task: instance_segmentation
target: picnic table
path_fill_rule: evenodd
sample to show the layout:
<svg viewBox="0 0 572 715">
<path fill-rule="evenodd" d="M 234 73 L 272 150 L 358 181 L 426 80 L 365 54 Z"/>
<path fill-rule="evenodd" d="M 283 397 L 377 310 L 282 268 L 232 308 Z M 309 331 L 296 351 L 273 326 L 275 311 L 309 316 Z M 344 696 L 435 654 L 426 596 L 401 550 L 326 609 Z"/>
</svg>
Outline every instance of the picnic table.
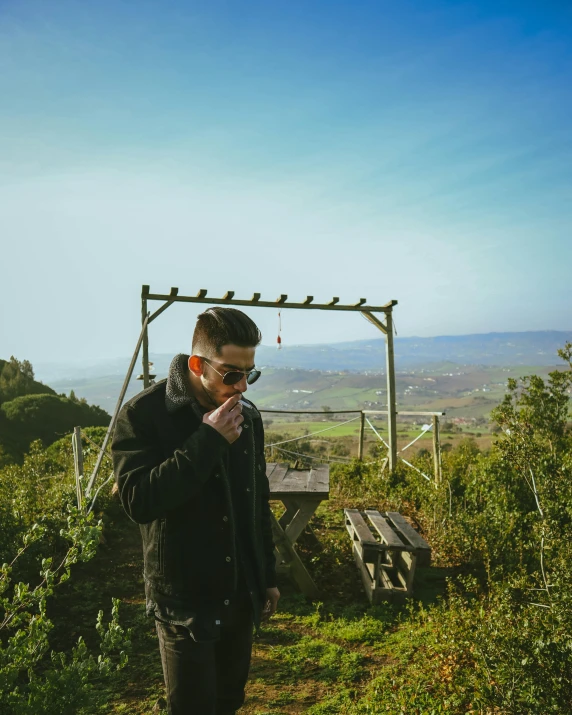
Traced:
<svg viewBox="0 0 572 715">
<path fill-rule="evenodd" d="M 290 469 L 287 463 L 268 463 L 266 471 L 270 486 L 270 499 L 279 500 L 285 505 L 285 511 L 278 520 L 271 512 L 272 527 L 275 546 L 277 573 L 288 573 L 298 585 L 303 594 L 311 598 L 318 598 L 319 590 L 295 549 L 295 543 L 305 530 L 316 546 L 320 545 L 317 538 L 309 526 L 309 522 L 321 502 L 329 498 L 329 465 L 317 465 L 308 470 Z"/>
</svg>

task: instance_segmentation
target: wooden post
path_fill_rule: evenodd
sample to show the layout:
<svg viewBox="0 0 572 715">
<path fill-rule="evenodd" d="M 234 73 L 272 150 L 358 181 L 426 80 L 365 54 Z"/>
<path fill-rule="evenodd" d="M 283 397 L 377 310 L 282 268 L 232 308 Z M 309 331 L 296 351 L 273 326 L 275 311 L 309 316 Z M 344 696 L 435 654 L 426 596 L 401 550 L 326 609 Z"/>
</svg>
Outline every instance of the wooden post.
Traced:
<svg viewBox="0 0 572 715">
<path fill-rule="evenodd" d="M 363 411 L 361 411 L 360 416 L 360 427 L 358 449 L 358 460 L 361 461 L 363 460 L 364 436 L 365 430 L 365 415 Z"/>
<path fill-rule="evenodd" d="M 150 385 L 149 374 L 149 355 L 148 328 L 145 326 L 143 337 L 142 356 L 143 378 L 143 385 L 145 390 Z M 147 300 L 147 296 L 149 293 L 149 285 L 143 285 L 141 298 L 142 302 L 141 313 L 141 321 L 143 326 L 148 315 Z"/>
<path fill-rule="evenodd" d="M 82 492 L 81 481 L 83 477 L 84 470 L 83 461 L 83 456 L 81 436 L 81 427 L 75 426 L 72 438 L 72 443 L 74 458 L 74 465 L 76 484 L 76 493 L 78 509 L 82 509 Z"/>
<path fill-rule="evenodd" d="M 89 480 L 85 491 L 86 497 L 89 497 L 100 467 L 110 438 L 115 426 L 134 368 L 137 361 L 143 340 L 147 327 L 149 318 L 146 316 L 139 336 L 136 347 L 131 360 L 112 418 L 96 461 L 94 469 Z"/>
<path fill-rule="evenodd" d="M 441 481 L 441 459 L 440 436 L 439 430 L 440 426 L 439 417 L 433 414 L 432 418 L 434 463 L 434 473 L 436 486 L 440 485 Z"/>
<path fill-rule="evenodd" d="M 392 310 L 390 309 L 386 315 L 386 358 L 387 380 L 387 399 L 388 421 L 389 453 L 389 468 L 392 472 L 397 466 L 397 444 L 396 411 L 396 398 L 395 375 L 394 356 L 393 329 Z"/>
</svg>

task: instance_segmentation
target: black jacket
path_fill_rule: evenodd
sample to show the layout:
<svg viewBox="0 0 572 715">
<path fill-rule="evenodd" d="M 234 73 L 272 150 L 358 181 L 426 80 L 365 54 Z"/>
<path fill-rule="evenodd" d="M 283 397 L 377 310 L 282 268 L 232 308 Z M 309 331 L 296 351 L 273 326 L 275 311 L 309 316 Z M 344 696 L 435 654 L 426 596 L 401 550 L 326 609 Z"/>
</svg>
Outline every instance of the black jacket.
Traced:
<svg viewBox="0 0 572 715">
<path fill-rule="evenodd" d="M 255 624 L 258 629 L 266 588 L 276 586 L 274 549 L 270 519 L 269 490 L 264 454 L 264 435 L 260 415 L 252 403 L 243 410 L 244 419 L 242 436 L 232 445 L 212 427 L 202 422 L 203 411 L 189 391 L 187 356 L 179 355 L 173 359 L 168 377 L 140 393 L 125 404 L 119 414 L 112 445 L 115 476 L 122 504 L 129 517 L 140 525 L 143 547 L 147 614 L 175 623 L 187 625 L 197 640 L 216 638 L 218 623 L 236 594 L 240 552 L 248 562 L 250 594 L 254 605 Z M 241 525 L 238 545 L 237 520 Z"/>
</svg>

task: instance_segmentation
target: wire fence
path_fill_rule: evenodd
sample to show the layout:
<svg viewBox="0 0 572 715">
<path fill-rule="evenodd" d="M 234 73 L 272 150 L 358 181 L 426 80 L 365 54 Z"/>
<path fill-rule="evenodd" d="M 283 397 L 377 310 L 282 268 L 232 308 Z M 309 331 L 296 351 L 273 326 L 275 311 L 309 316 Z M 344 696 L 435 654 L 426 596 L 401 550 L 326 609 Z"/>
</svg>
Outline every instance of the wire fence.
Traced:
<svg viewBox="0 0 572 715">
<path fill-rule="evenodd" d="M 330 456 L 316 455 L 283 449 L 282 445 L 300 441 L 312 441 L 310 438 L 328 431 L 333 430 L 358 420 L 361 420 L 359 458 L 363 453 L 364 430 L 366 425 L 389 452 L 390 446 L 381 435 L 367 415 L 380 414 L 387 414 L 382 411 L 378 412 L 361 410 L 339 410 L 317 411 L 262 409 L 259 412 L 278 414 L 317 414 L 328 415 L 354 413 L 359 412 L 357 416 L 334 425 L 309 433 L 295 437 L 266 444 L 265 447 L 294 456 L 317 461 L 347 463 L 352 462 L 351 458 L 338 455 Z M 435 430 L 433 443 L 435 452 L 435 482 L 440 483 L 440 467 L 441 463 L 440 444 L 438 433 L 439 417 L 445 413 L 412 412 L 401 413 L 411 416 L 433 416 L 433 424 L 423 424 L 420 434 L 403 447 L 397 451 L 397 458 L 431 483 L 432 478 L 403 457 L 403 453 L 415 444 L 430 431 Z M 382 466 L 382 472 L 390 459 L 386 458 Z"/>
<path fill-rule="evenodd" d="M 102 489 L 114 479 L 113 471 L 100 485 L 91 497 L 91 491 L 104 458 L 112 462 L 112 457 L 107 447 L 111 430 L 107 432 L 103 445 L 98 445 L 79 427 L 75 427 L 72 439 L 76 485 L 77 508 L 81 509 L 89 502 L 87 513 L 91 512 Z M 389 452 L 390 446 L 377 429 L 367 415 L 387 413 L 362 410 L 340 410 L 316 411 L 261 409 L 260 412 L 279 414 L 320 414 L 324 415 L 345 414 L 358 414 L 352 418 L 306 434 L 266 444 L 265 447 L 290 456 L 320 462 L 348 464 L 353 459 L 342 455 L 316 455 L 284 448 L 283 445 L 302 441 L 313 442 L 313 437 L 360 420 L 360 460 L 363 452 L 364 433 L 366 425 Z M 433 424 L 424 424 L 419 434 L 397 452 L 398 459 L 429 481 L 433 481 L 429 476 L 403 457 L 403 453 L 411 447 L 428 432 L 437 428 L 437 439 L 433 440 L 435 455 L 435 482 L 439 483 L 441 458 L 438 434 L 439 416 L 445 413 L 407 412 L 409 416 L 432 414 Z M 82 440 L 90 444 L 97 452 L 96 466 L 84 490 L 84 474 Z M 382 471 L 386 468 L 389 459 L 387 457 L 382 464 Z"/>
</svg>

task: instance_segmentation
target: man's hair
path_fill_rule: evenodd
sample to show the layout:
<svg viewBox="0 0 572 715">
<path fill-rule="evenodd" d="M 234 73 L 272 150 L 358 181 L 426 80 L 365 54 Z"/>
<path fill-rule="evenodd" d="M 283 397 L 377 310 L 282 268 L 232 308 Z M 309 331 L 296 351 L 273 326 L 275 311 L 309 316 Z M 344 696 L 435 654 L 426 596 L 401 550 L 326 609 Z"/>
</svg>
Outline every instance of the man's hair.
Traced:
<svg viewBox="0 0 572 715">
<path fill-rule="evenodd" d="M 212 307 L 198 316 L 193 336 L 192 347 L 193 354 L 204 356 L 213 350 L 215 355 L 220 355 L 223 345 L 232 344 L 242 347 L 255 347 L 259 345 L 262 337 L 259 328 L 246 314 L 239 310 L 225 307 Z"/>
</svg>

